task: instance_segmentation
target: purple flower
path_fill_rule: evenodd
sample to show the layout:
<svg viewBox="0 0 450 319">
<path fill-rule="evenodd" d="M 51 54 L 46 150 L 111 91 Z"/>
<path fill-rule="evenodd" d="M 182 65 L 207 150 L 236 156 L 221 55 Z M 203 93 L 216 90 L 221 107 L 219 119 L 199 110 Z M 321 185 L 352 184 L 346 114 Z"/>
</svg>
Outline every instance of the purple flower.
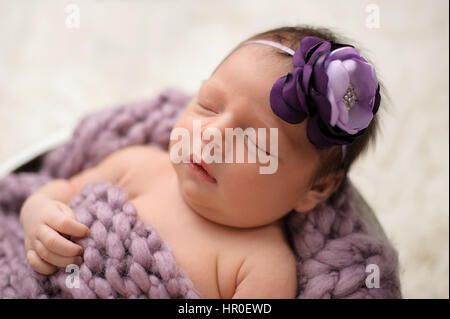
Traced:
<svg viewBox="0 0 450 319">
<path fill-rule="evenodd" d="M 374 67 L 365 59 L 350 45 L 334 43 L 315 37 L 304 37 L 299 46 L 293 57 L 294 70 L 276 81 L 271 91 L 270 98 L 272 110 L 281 118 L 289 123 L 295 124 L 301 122 L 308 117 L 307 134 L 310 141 L 319 148 L 327 148 L 334 145 L 344 145 L 352 143 L 356 137 L 362 134 L 377 111 L 380 103 L 379 87 Z"/>
</svg>

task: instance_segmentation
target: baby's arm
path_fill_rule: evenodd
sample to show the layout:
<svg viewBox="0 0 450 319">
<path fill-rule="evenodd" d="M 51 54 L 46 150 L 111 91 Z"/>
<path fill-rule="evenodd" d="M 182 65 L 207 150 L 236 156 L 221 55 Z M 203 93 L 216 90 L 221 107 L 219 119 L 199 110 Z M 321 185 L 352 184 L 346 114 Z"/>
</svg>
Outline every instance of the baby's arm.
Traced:
<svg viewBox="0 0 450 319">
<path fill-rule="evenodd" d="M 296 263 L 295 258 L 291 251 L 284 246 L 274 244 L 272 247 L 261 247 L 253 253 L 246 257 L 238 272 L 235 292 L 232 299 L 291 299 L 296 297 L 297 288 L 298 284 L 296 272 Z"/>
<path fill-rule="evenodd" d="M 56 270 L 56 266 L 63 267 L 73 263 L 80 264 L 82 248 L 63 236 L 86 237 L 90 230 L 84 225 L 76 221 L 74 214 L 67 205 L 76 194 L 80 193 L 83 187 L 88 183 L 100 181 L 109 181 L 115 184 L 124 175 L 130 160 L 135 156 L 139 156 L 138 151 L 144 146 L 133 146 L 114 152 L 96 166 L 80 173 L 67 180 L 60 179 L 49 182 L 28 197 L 22 206 L 20 213 L 20 222 L 24 232 L 25 248 L 27 252 L 27 261 L 34 270 L 43 274 L 51 274 Z"/>
</svg>

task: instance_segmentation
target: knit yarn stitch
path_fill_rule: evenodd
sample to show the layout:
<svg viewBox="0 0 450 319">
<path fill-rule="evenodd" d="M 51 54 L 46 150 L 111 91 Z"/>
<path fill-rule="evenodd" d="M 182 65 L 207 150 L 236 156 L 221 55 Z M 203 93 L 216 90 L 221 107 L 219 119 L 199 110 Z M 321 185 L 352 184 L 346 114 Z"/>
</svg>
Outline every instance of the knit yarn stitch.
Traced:
<svg viewBox="0 0 450 319">
<path fill-rule="evenodd" d="M 40 275 L 33 271 L 26 262 L 22 231 L 18 219 L 21 205 L 30 193 L 52 179 L 69 177 L 95 165 L 112 152 L 129 145 L 146 144 L 167 150 L 171 130 L 176 120 L 192 97 L 176 89 L 167 89 L 156 97 L 145 101 L 123 105 L 93 113 L 83 118 L 69 141 L 48 153 L 39 169 L 33 172 L 17 172 L 0 180 L 0 298 L 197 298 L 201 297 L 184 271 L 176 265 L 171 248 L 162 241 L 157 230 L 150 225 L 144 225 L 138 218 L 134 206 L 127 201 L 127 196 L 123 190 L 106 182 L 88 184 L 70 203 L 77 219 L 88 226 L 91 232 L 88 238 L 74 240 L 84 247 L 83 260 L 79 270 L 79 288 L 69 288 L 67 281 L 70 274 L 61 269 L 49 276 Z M 297 258 L 298 289 L 296 298 L 401 298 L 400 283 L 398 277 L 398 257 L 371 210 L 348 178 L 334 195 L 307 214 L 290 213 L 284 218 L 287 234 Z M 373 265 L 378 269 L 379 286 L 368 285 L 367 280 Z"/>
</svg>

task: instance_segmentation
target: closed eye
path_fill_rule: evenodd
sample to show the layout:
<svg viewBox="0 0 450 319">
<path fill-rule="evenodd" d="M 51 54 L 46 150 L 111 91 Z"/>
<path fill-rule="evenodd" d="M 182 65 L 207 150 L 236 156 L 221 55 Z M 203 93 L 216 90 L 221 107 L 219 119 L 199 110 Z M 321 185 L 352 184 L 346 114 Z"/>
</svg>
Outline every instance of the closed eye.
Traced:
<svg viewBox="0 0 450 319">
<path fill-rule="evenodd" d="M 265 152 L 267 156 L 271 156 L 270 152 L 269 152 L 266 150 L 258 146 L 259 145 L 255 143 L 252 139 L 247 137 L 247 139 L 245 140 L 247 140 L 258 148 L 260 151 Z M 248 144 L 247 147 L 248 149 Z"/>
<path fill-rule="evenodd" d="M 217 114 L 217 112 L 213 110 L 212 109 L 205 106 L 199 103 L 197 103 L 201 109 L 205 110 L 212 113 Z"/>
</svg>

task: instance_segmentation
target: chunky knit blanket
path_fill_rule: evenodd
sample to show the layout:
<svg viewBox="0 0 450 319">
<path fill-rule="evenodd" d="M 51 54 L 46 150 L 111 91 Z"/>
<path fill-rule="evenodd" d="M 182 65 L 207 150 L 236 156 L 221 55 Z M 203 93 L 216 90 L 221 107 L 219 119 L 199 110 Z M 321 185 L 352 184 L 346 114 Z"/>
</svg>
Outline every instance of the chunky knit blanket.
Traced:
<svg viewBox="0 0 450 319">
<path fill-rule="evenodd" d="M 177 266 L 171 248 L 162 241 L 157 229 L 140 221 L 133 205 L 127 201 L 127 196 L 123 190 L 106 182 L 89 184 L 69 203 L 77 219 L 91 229 L 89 237 L 75 241 L 84 247 L 83 262 L 78 269 L 60 269 L 51 276 L 40 275 L 32 270 L 26 262 L 22 231 L 18 219 L 22 202 L 37 188 L 54 178 L 67 178 L 98 163 L 109 154 L 125 146 L 136 144 L 148 144 L 167 150 L 171 128 L 191 97 L 176 89 L 169 89 L 147 101 L 119 106 L 88 115 L 78 125 L 71 139 L 66 143 L 47 154 L 38 169 L 32 172 L 17 172 L 0 180 L 0 298 L 202 298 L 184 271 Z M 307 214 L 289 213 L 284 220 L 290 243 L 297 256 L 298 298 L 401 298 L 397 253 L 384 234 L 373 213 L 348 178 L 335 193 L 325 202 Z"/>
</svg>

